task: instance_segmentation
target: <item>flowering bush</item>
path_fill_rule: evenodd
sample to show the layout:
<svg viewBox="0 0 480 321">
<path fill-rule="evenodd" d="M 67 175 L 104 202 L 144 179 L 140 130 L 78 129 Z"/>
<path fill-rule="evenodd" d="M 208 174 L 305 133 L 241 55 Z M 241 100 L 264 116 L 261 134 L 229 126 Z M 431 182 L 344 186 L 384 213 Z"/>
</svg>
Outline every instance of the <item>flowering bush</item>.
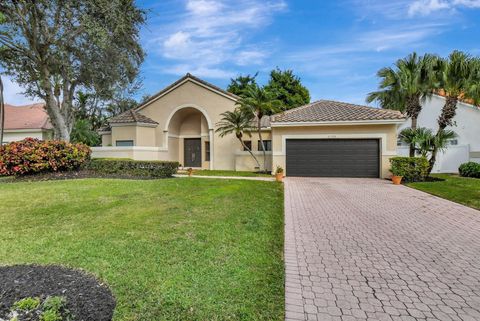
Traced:
<svg viewBox="0 0 480 321">
<path fill-rule="evenodd" d="M 32 138 L 27 138 L 21 141 L 12 142 L 0 147 L 0 176 L 17 175 L 22 175 L 43 172 L 72 170 L 78 168 L 86 162 L 90 157 L 91 152 L 89 147 L 83 144 L 74 144 L 63 141 L 44 141 Z"/>
</svg>

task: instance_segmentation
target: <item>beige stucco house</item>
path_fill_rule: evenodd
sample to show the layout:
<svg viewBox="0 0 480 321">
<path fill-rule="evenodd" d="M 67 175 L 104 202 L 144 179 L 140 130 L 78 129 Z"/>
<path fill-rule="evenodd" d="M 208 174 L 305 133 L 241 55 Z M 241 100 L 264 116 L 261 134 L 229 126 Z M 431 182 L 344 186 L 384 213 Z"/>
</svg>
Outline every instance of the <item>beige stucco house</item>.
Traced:
<svg viewBox="0 0 480 321">
<path fill-rule="evenodd" d="M 44 103 L 33 104 L 20 106 L 14 106 L 9 104 L 5 104 L 5 126 L 3 143 L 22 140 L 28 137 L 43 140 L 53 139 L 53 127 L 46 112 Z"/>
<path fill-rule="evenodd" d="M 255 163 L 248 152 L 244 150 L 234 135 L 220 137 L 215 130 L 223 112 L 235 109 L 239 97 L 189 74 L 156 94 L 137 108 L 110 119 L 108 127 L 102 129 L 102 147 L 93 148 L 93 157 L 109 157 L 130 158 L 138 160 L 165 160 L 178 161 L 185 167 L 195 167 L 214 170 L 255 170 Z M 275 115 L 263 121 L 262 134 L 267 150 L 266 168 L 284 167 L 286 176 L 389 177 L 389 158 L 396 155 L 397 137 L 397 127 L 405 121 L 404 115 L 396 111 L 322 100 Z M 244 138 L 261 161 L 262 155 L 257 134 Z"/>
</svg>

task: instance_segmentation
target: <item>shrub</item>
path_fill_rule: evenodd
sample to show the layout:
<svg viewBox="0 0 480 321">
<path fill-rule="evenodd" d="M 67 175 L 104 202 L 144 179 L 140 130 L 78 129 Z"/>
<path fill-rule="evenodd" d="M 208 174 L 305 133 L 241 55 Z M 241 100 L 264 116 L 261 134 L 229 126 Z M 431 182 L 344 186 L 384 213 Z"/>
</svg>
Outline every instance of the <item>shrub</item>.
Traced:
<svg viewBox="0 0 480 321">
<path fill-rule="evenodd" d="M 460 165 L 459 170 L 459 172 L 460 176 L 467 177 L 480 178 L 480 163 L 472 162 L 468 162 Z"/>
<path fill-rule="evenodd" d="M 93 159 L 88 163 L 87 163 L 85 168 L 93 171 L 98 174 L 114 175 L 136 177 L 142 177 L 161 178 L 170 177 L 177 172 L 179 166 L 179 162 L 163 161 L 139 161 L 128 159 L 100 159 Z"/>
<path fill-rule="evenodd" d="M 77 169 L 87 161 L 90 157 L 91 152 L 89 147 L 83 144 L 74 144 L 63 141 L 44 141 L 32 138 L 27 138 L 21 141 L 9 143 L 0 147 L 0 176 L 21 175 L 45 172 L 52 172 L 71 170 Z"/>
<path fill-rule="evenodd" d="M 398 176 L 403 176 L 405 182 L 410 182 L 421 181 L 425 180 L 425 179 L 428 174 L 428 170 L 429 164 L 427 159 L 423 157 L 394 157 L 390 159 L 391 167 L 391 171 L 393 175 Z"/>
</svg>

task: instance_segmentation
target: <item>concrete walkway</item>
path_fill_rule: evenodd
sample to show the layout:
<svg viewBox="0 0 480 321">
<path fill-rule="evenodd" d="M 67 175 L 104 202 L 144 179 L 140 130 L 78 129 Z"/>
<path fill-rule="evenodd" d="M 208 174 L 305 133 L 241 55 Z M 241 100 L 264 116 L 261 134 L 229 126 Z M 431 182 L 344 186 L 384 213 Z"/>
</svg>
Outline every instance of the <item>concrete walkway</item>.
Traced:
<svg viewBox="0 0 480 321">
<path fill-rule="evenodd" d="M 480 212 L 403 186 L 394 186 L 389 182 L 377 179 L 287 178 L 285 182 L 285 249 L 286 271 L 286 320 L 443 320 L 480 320 Z"/>
<path fill-rule="evenodd" d="M 174 174 L 173 177 L 184 178 L 192 177 L 195 178 L 200 178 L 221 179 L 228 179 L 245 180 L 266 181 L 275 181 L 275 178 L 265 177 L 252 177 L 232 176 L 208 176 L 194 175 L 190 176 L 181 174 Z"/>
</svg>

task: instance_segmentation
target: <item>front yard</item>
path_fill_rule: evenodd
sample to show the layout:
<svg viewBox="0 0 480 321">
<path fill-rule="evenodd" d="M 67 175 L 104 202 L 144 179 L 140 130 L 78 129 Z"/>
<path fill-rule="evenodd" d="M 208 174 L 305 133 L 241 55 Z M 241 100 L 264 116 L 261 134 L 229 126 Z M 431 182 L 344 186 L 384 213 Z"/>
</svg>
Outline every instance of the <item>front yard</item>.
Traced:
<svg viewBox="0 0 480 321">
<path fill-rule="evenodd" d="M 409 186 L 458 203 L 480 210 L 480 179 L 461 177 L 457 175 L 442 174 L 431 175 L 438 178 L 445 179 L 444 181 L 423 182 L 419 182 L 407 184 Z"/>
<path fill-rule="evenodd" d="M 0 265 L 28 263 L 55 264 L 84 269 L 94 274 L 110 286 L 117 300 L 114 320 L 282 320 L 284 316 L 284 279 L 282 253 L 283 245 L 283 193 L 281 185 L 271 182 L 192 179 L 129 180 L 91 179 L 0 184 Z"/>
</svg>

